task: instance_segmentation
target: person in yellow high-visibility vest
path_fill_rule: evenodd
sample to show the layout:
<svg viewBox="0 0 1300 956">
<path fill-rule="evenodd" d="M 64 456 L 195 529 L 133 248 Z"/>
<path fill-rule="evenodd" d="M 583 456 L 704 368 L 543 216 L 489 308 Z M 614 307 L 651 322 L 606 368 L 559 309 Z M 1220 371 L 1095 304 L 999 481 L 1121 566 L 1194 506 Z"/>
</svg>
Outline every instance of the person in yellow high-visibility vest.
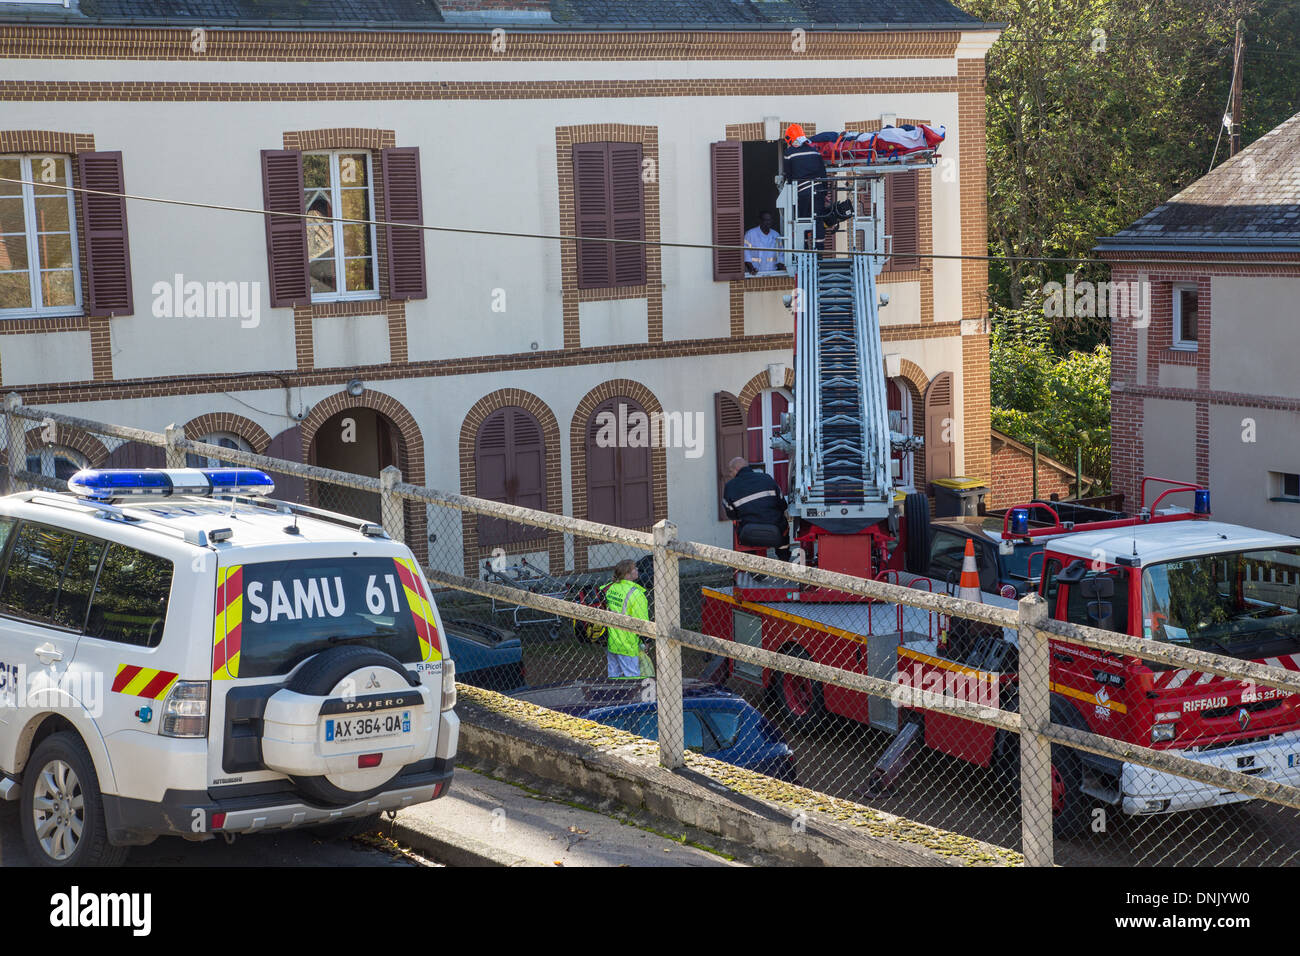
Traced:
<svg viewBox="0 0 1300 956">
<path fill-rule="evenodd" d="M 607 675 L 609 679 L 636 679 L 653 676 L 653 668 L 643 650 L 639 635 L 631 631 L 610 627 L 608 631 L 607 655 Z M 648 602 L 645 589 L 637 582 L 639 576 L 635 560 L 626 559 L 615 565 L 612 583 L 605 590 L 606 606 L 611 611 L 644 620 L 649 620 Z"/>
</svg>

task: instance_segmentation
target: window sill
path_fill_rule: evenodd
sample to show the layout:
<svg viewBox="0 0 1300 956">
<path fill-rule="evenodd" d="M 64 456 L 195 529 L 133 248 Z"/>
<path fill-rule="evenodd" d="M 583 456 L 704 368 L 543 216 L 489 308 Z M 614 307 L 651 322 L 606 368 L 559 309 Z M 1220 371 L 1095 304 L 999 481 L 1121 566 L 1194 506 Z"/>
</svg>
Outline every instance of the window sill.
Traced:
<svg viewBox="0 0 1300 956">
<path fill-rule="evenodd" d="M 1270 502 L 1300 504 L 1300 497 L 1288 496 L 1276 496 L 1268 498 Z"/>
<path fill-rule="evenodd" d="M 0 321 L 60 319 L 86 316 L 84 307 L 78 306 L 66 309 L 54 311 L 6 311 L 0 312 Z"/>
</svg>

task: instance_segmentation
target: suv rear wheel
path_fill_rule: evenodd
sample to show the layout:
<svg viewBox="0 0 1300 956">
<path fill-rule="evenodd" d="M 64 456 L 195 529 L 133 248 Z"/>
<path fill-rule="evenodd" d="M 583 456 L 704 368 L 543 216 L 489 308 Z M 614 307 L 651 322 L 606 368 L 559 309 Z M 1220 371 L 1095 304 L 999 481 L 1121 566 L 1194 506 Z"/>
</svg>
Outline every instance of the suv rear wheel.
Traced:
<svg viewBox="0 0 1300 956">
<path fill-rule="evenodd" d="M 109 844 L 101 793 L 91 757 L 81 739 L 72 732 L 59 732 L 39 743 L 24 773 L 21 802 L 21 826 L 24 843 L 35 865 L 55 867 L 118 866 L 125 862 L 129 849 Z"/>
</svg>

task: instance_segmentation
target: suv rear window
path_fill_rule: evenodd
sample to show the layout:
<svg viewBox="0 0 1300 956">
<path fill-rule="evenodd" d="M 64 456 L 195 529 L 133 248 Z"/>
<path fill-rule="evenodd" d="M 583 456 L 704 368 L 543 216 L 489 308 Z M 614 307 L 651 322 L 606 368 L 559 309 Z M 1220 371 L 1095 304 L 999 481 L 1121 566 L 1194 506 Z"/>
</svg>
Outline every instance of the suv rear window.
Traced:
<svg viewBox="0 0 1300 956">
<path fill-rule="evenodd" d="M 86 635 L 146 647 L 156 647 L 161 639 L 166 618 L 174 567 L 171 561 L 118 544 L 111 544 L 108 548 L 100 572 L 86 628 Z"/>
<path fill-rule="evenodd" d="M 243 565 L 242 570 L 242 613 L 238 677 L 284 675 L 309 656 L 339 644 L 367 646 L 390 654 L 405 664 L 420 661 L 419 633 L 394 558 L 341 557 Z M 228 608 L 237 594 L 226 594 Z M 227 632 L 234 622 L 226 621 Z"/>
</svg>

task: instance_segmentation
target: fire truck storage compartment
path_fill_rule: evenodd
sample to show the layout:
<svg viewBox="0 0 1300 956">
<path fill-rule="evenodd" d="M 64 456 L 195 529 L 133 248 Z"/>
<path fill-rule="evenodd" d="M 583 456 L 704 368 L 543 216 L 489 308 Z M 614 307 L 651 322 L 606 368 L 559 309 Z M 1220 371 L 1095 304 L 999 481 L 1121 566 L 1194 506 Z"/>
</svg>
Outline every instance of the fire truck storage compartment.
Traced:
<svg viewBox="0 0 1300 956">
<path fill-rule="evenodd" d="M 753 605 L 754 610 L 733 608 L 732 619 L 733 638 L 737 643 L 777 651 L 789 643 L 816 644 L 811 638 L 819 632 L 823 635 L 836 632 L 854 634 L 856 670 L 884 680 L 895 681 L 898 664 L 897 653 L 900 643 L 926 640 L 926 634 L 898 630 L 898 606 L 879 602 L 860 604 L 800 604 L 781 602 L 768 607 L 798 620 L 766 614 Z M 898 708 L 890 698 L 871 695 L 866 708 L 869 725 L 892 733 L 898 731 Z M 859 691 L 827 689 L 828 710 L 842 713 L 847 709 L 861 709 Z M 762 668 L 736 660 L 733 671 L 734 677 L 756 684 L 762 683 Z M 859 697 L 858 707 L 835 706 L 836 699 Z M 718 593 L 731 601 L 730 588 L 719 588 Z M 822 660 L 816 652 L 811 655 L 816 663 L 834 663 Z"/>
</svg>

